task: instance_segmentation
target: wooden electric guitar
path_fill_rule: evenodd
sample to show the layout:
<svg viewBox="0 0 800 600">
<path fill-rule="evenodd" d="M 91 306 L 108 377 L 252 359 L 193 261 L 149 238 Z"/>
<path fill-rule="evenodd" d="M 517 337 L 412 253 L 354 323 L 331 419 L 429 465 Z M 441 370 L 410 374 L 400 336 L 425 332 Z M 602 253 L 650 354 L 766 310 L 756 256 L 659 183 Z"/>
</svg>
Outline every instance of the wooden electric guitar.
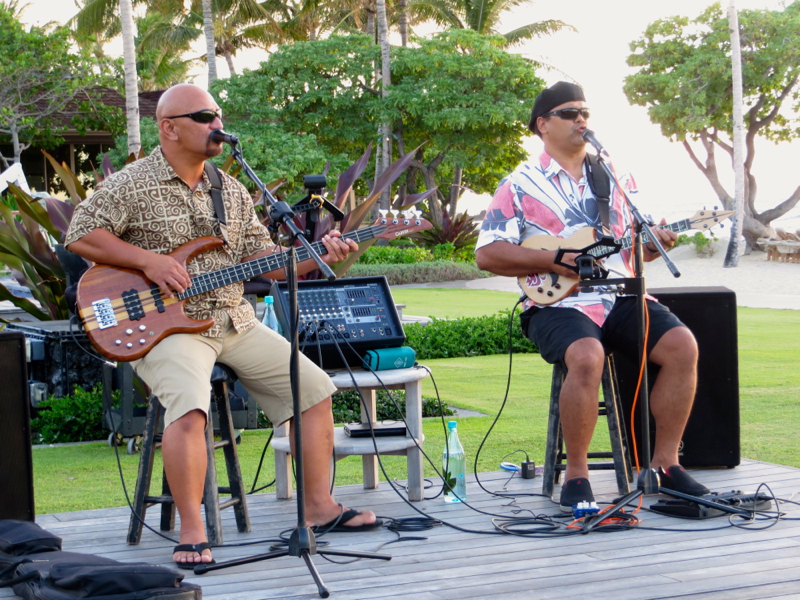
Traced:
<svg viewBox="0 0 800 600">
<path fill-rule="evenodd" d="M 542 305 L 554 304 L 573 293 L 580 281 L 577 273 L 572 277 L 561 276 L 553 272 L 547 273 L 534 273 L 518 278 L 520 285 L 527 296 L 536 303 Z M 563 248 L 579 251 L 597 242 L 597 231 L 591 227 L 584 227 L 567 238 L 545 235 L 531 236 L 520 245 L 530 249 L 553 251 Z M 671 230 L 679 233 L 693 229 L 706 230 L 710 228 L 733 215 L 733 211 L 700 210 L 691 218 L 658 227 Z M 633 242 L 631 234 L 615 240 L 623 250 L 630 249 Z M 647 234 L 642 235 L 645 244 L 649 241 Z"/>
<path fill-rule="evenodd" d="M 141 271 L 98 264 L 88 269 L 79 282 L 77 294 L 77 308 L 88 338 L 100 353 L 111 360 L 126 362 L 138 359 L 146 355 L 160 340 L 174 333 L 198 333 L 208 330 L 214 323 L 213 319 L 195 320 L 185 315 L 184 304 L 188 298 L 283 267 L 282 252 L 191 277 L 191 286 L 183 293 L 166 298 L 159 287 L 144 276 Z M 381 217 L 373 225 L 342 235 L 342 239 L 354 239 L 357 243 L 376 238 L 392 239 L 430 228 L 429 222 L 408 212 L 398 217 Z M 220 238 L 203 236 L 181 246 L 169 255 L 185 266 L 189 260 L 202 253 L 223 244 Z M 306 248 L 297 248 L 297 262 L 310 258 Z M 321 241 L 311 245 L 321 255 L 328 253 Z"/>
</svg>

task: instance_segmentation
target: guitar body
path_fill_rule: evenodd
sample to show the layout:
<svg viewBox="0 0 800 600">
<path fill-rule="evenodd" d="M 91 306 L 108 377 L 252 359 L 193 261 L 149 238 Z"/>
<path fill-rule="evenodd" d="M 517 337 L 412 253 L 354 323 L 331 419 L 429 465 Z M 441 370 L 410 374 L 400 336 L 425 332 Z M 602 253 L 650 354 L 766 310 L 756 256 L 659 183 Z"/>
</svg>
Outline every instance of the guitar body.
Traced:
<svg viewBox="0 0 800 600">
<path fill-rule="evenodd" d="M 168 298 L 162 297 L 162 291 L 140 271 L 98 264 L 86 271 L 78 285 L 77 299 L 78 313 L 88 337 L 99 353 L 110 359 L 122 362 L 136 360 L 144 356 L 162 339 L 174 333 L 200 333 L 212 328 L 214 319 L 194 320 L 185 315 L 184 306 L 188 298 L 265 273 L 270 273 L 284 267 L 282 252 L 274 252 L 248 261 L 191 277 L 191 286 L 181 294 Z M 376 238 L 389 239 L 432 228 L 431 223 L 420 217 L 419 211 L 406 210 L 392 216 L 382 215 L 373 225 L 344 234 L 342 239 L 351 239 L 358 243 Z M 202 237 L 182 245 L 169 255 L 184 266 L 194 257 L 223 244 L 221 239 L 214 237 Z M 311 258 L 311 253 L 304 248 L 297 248 L 297 262 Z M 322 242 L 311 243 L 313 252 L 323 255 L 328 252 Z"/>
<path fill-rule="evenodd" d="M 519 283 L 526 295 L 539 305 L 548 305 L 553 304 L 570 295 L 578 286 L 580 280 L 576 272 L 575 278 L 562 276 L 552 272 L 546 273 L 533 273 L 518 278 Z M 579 250 L 593 244 L 596 240 L 596 231 L 589 226 L 580 229 L 567 238 L 563 238 L 547 235 L 538 235 L 528 238 L 522 242 L 521 246 L 530 249 L 550 251 L 555 251 L 562 248 Z"/>
<path fill-rule="evenodd" d="M 534 273 L 518 277 L 519 284 L 527 297 L 539 305 L 551 305 L 569 296 L 577 287 L 580 281 L 577 273 L 572 277 L 559 276 L 553 272 L 547 273 Z M 587 226 L 578 230 L 567 238 L 545 235 L 532 236 L 521 243 L 522 247 L 539 250 L 554 251 L 562 248 L 582 252 L 597 241 L 597 233 L 595 229 Z M 688 219 L 659 227 L 680 233 L 694 229 L 702 231 L 707 230 L 734 215 L 733 211 L 705 210 L 698 211 Z M 630 235 L 614 241 L 623 250 L 630 249 L 632 241 Z M 643 233 L 643 241 L 647 243 L 647 237 Z"/>
<path fill-rule="evenodd" d="M 158 302 L 153 298 L 152 283 L 141 271 L 98 264 L 87 270 L 78 284 L 77 297 L 78 314 L 84 322 L 84 327 L 89 340 L 105 357 L 122 362 L 137 360 L 145 355 L 162 339 L 174 333 L 200 333 L 212 327 L 214 319 L 197 320 L 189 318 L 184 311 L 185 300 L 178 300 L 176 296 Z M 185 266 L 190 259 L 223 243 L 218 237 L 202 237 L 178 247 L 170 256 Z M 108 315 L 110 307 L 114 318 L 98 318 L 98 313 Z M 126 309 L 126 298 L 131 309 Z"/>
</svg>

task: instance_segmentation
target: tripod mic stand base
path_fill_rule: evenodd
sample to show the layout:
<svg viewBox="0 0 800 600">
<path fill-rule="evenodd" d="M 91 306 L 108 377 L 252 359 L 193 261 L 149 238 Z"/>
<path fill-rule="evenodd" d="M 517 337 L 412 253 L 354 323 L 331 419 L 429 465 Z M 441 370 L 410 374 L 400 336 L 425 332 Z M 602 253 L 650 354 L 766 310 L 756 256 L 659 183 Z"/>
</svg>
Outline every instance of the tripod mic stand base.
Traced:
<svg viewBox="0 0 800 600">
<path fill-rule="evenodd" d="M 643 495 L 654 495 L 659 493 L 660 481 L 657 471 L 651 468 L 647 468 L 641 470 L 638 476 L 637 489 L 641 491 Z"/>
</svg>

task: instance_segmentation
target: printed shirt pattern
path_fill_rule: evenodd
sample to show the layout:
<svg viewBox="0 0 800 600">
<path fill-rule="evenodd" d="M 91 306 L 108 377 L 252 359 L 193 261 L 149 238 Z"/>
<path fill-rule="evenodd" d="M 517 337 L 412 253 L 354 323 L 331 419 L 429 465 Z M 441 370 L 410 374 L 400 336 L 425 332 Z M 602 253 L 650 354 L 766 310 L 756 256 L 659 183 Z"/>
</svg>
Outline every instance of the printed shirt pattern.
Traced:
<svg viewBox="0 0 800 600">
<path fill-rule="evenodd" d="M 96 191 L 76 208 L 66 239 L 66 245 L 76 241 L 97 228 L 105 229 L 124 241 L 153 252 L 168 254 L 187 242 L 203 236 L 222 237 L 210 194 L 210 184 L 204 172 L 204 181 L 193 191 L 176 174 L 157 147 L 150 156 L 136 161 L 98 185 Z M 257 219 L 250 195 L 240 182 L 223 172 L 223 198 L 226 214 L 229 243 L 201 254 L 186 266 L 192 276 L 238 264 L 244 258 L 263 251 L 272 245 L 266 229 Z M 221 338 L 223 312 L 228 314 L 235 329 L 241 333 L 253 327 L 257 322 L 251 306 L 243 297 L 243 283 L 239 282 L 189 298 L 184 306 L 187 316 L 196 319 L 214 318 L 215 324 L 202 335 Z"/>
<path fill-rule="evenodd" d="M 577 182 L 545 151 L 538 160 L 523 163 L 500 183 L 488 208 L 482 226 L 476 249 L 496 241 L 504 241 L 517 244 L 534 235 L 549 235 L 565 238 L 588 225 L 602 232 L 602 225 L 595 198 L 586 178 L 586 166 L 581 180 Z M 598 326 L 602 325 L 612 308 L 616 297 L 614 292 L 596 288 L 589 292 L 575 292 L 570 296 L 550 306 L 576 308 L 592 319 Z M 622 195 L 612 181 L 612 197 L 609 212 L 611 235 L 617 240 L 629 233 L 632 218 Z M 633 275 L 632 254 L 626 250 L 605 259 L 602 266 L 610 271 L 609 277 L 628 277 Z M 637 192 L 633 177 L 627 175 L 619 178 L 621 184 L 629 195 Z M 524 308 L 535 306 L 534 302 L 526 298 Z"/>
</svg>

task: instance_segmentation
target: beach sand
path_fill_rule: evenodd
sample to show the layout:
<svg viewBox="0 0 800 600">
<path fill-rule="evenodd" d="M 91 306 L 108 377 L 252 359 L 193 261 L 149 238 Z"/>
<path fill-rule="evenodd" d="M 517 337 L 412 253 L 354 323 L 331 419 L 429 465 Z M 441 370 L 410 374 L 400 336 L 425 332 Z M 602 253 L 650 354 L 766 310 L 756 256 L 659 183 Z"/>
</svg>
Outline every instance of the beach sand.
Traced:
<svg viewBox="0 0 800 600">
<path fill-rule="evenodd" d="M 768 261 L 765 252 L 756 252 L 740 257 L 737 267 L 725 268 L 723 264 L 727 247 L 727 239 L 721 238 L 714 243 L 715 251 L 713 256 L 699 259 L 693 246 L 680 246 L 669 253 L 682 276 L 675 279 L 662 259 L 645 264 L 645 281 L 648 289 L 672 287 L 696 287 L 723 286 L 735 292 L 738 306 L 763 308 L 800 310 L 800 263 L 787 263 Z M 514 277 L 491 277 L 484 279 L 441 283 L 413 284 L 402 287 L 489 289 L 516 293 L 520 290 Z"/>
</svg>

